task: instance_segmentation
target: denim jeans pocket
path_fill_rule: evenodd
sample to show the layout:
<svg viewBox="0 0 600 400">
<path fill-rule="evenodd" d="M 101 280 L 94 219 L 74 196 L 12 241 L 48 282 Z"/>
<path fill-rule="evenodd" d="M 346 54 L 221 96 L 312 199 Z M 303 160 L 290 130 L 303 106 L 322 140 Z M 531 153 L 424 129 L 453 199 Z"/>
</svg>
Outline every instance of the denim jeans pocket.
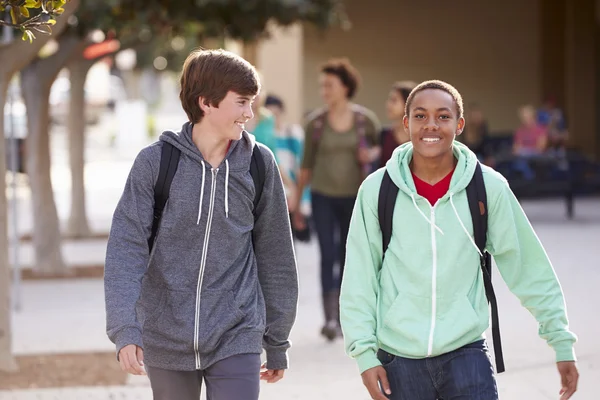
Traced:
<svg viewBox="0 0 600 400">
<path fill-rule="evenodd" d="M 396 359 L 397 357 L 381 349 L 379 349 L 377 353 L 377 357 L 384 367 L 390 366 Z"/>
</svg>

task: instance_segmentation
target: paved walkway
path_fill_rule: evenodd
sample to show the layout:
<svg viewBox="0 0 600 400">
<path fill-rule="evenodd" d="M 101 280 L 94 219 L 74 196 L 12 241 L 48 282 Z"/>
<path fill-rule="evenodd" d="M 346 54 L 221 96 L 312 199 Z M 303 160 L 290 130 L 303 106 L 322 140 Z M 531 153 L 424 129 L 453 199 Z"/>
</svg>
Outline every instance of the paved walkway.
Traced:
<svg viewBox="0 0 600 400">
<path fill-rule="evenodd" d="M 600 245 L 600 202 L 596 199 L 576 201 L 577 219 L 566 222 L 562 203 L 557 201 L 526 203 L 525 208 L 554 263 L 567 297 L 572 328 L 579 336 L 580 341 L 576 347 L 582 376 L 579 393 L 575 398 L 596 399 L 596 384 L 600 379 L 600 325 L 597 308 L 600 303 Z M 53 353 L 113 350 L 113 346 L 105 336 L 103 287 L 101 279 L 65 280 L 56 281 L 27 281 L 22 284 L 23 308 L 13 316 L 14 354 Z M 298 246 L 299 269 L 301 286 L 298 318 L 292 334 L 291 367 L 284 380 L 275 385 L 263 385 L 261 399 L 328 399 L 360 400 L 369 398 L 362 385 L 354 362 L 345 356 L 341 342 L 326 343 L 317 334 L 321 321 L 316 244 Z M 501 399 L 537 400 L 558 399 L 559 381 L 553 359 L 553 353 L 537 335 L 537 323 L 508 291 L 496 273 L 495 277 L 500 307 L 503 339 L 507 371 L 498 378 Z M 106 153 L 106 157 L 90 160 L 86 173 L 89 189 L 88 203 L 92 227 L 100 231 L 107 229 L 131 162 Z M 152 399 L 146 378 L 132 377 L 125 387 L 78 388 L 0 391 L 0 400 L 140 399 Z M 103 261 L 106 242 L 99 240 L 64 243 L 64 258 L 71 264 L 89 263 L 96 264 Z M 68 170 L 59 164 L 52 170 L 60 216 L 65 219 L 68 206 Z M 32 223 L 27 218 L 27 192 L 23 191 L 21 201 L 23 231 Z M 32 248 L 27 245 L 20 248 L 21 258 L 25 265 L 32 262 Z"/>
</svg>

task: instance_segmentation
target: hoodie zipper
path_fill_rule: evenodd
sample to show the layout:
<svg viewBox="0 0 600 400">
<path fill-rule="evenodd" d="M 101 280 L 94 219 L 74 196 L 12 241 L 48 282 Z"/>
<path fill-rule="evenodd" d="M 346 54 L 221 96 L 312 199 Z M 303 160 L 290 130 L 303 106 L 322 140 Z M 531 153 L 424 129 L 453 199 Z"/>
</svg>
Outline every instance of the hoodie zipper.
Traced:
<svg viewBox="0 0 600 400">
<path fill-rule="evenodd" d="M 214 208 L 216 189 L 216 179 L 219 169 L 211 168 L 212 180 L 211 185 L 209 209 L 207 217 L 207 222 L 200 267 L 197 286 L 196 300 L 195 321 L 194 346 L 196 369 L 201 370 L 201 364 L 199 350 L 199 335 L 200 313 L 200 305 L 203 277 L 206 264 L 209 240 L 213 214 L 214 212 Z"/>
<path fill-rule="evenodd" d="M 427 357 L 431 357 L 433 350 L 433 341 L 436 322 L 437 294 L 437 247 L 436 242 L 435 219 L 435 204 L 431 209 L 430 217 L 431 223 L 431 238 L 433 259 L 432 274 L 432 311 L 430 332 L 429 337 Z"/>
</svg>

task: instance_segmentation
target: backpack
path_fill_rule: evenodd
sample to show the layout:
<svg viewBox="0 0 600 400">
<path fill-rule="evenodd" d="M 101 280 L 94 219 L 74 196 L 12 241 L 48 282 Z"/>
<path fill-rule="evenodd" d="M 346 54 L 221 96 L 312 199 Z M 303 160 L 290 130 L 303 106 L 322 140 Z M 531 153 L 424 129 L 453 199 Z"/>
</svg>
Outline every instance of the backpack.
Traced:
<svg viewBox="0 0 600 400">
<path fill-rule="evenodd" d="M 473 176 L 466 189 L 474 230 L 474 240 L 482 255 L 480 260 L 486 296 L 492 312 L 492 333 L 497 372 L 501 373 L 505 371 L 500 335 L 497 303 L 491 279 L 492 269 L 491 256 L 485 249 L 488 222 L 486 189 L 484 183 L 481 166 L 478 162 Z M 384 258 L 392 236 L 393 217 L 395 204 L 399 189 L 391 179 L 386 169 L 380 188 L 378 202 L 378 217 L 382 234 L 383 254 Z"/>
<path fill-rule="evenodd" d="M 154 214 L 152 228 L 150 237 L 148 240 L 149 250 L 151 253 L 156 236 L 164 208 L 169 197 L 170 187 L 178 166 L 181 151 L 171 144 L 167 142 L 163 142 L 161 153 L 161 158 L 158 178 L 154 188 Z M 252 177 L 255 188 L 255 197 L 253 203 L 253 214 L 256 209 L 258 203 L 261 197 L 265 179 L 265 162 L 261 152 L 256 142 L 253 149 L 249 171 Z M 254 215 L 255 221 L 257 216 Z"/>
</svg>

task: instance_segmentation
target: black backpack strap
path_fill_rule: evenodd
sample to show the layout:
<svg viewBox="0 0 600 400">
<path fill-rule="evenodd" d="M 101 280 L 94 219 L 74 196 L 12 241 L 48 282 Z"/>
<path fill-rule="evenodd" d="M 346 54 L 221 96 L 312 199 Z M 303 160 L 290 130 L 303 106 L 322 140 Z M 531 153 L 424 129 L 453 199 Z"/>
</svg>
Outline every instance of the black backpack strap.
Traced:
<svg viewBox="0 0 600 400">
<path fill-rule="evenodd" d="M 393 221 L 394 210 L 397 196 L 399 189 L 397 185 L 392 181 L 386 168 L 381 184 L 378 201 L 378 216 L 380 227 L 382 234 L 382 247 L 383 253 L 382 261 L 385 256 L 385 254 L 391 240 Z"/>
<path fill-rule="evenodd" d="M 152 229 L 150 237 L 148 241 L 149 250 L 151 253 L 164 208 L 169 197 L 170 187 L 174 176 L 177 170 L 180 154 L 180 150 L 171 144 L 163 141 L 162 145 L 160 165 L 158 177 L 154 189 L 154 209 Z"/>
<path fill-rule="evenodd" d="M 254 206 L 253 211 L 255 214 L 255 218 L 256 220 L 256 215 L 255 211 L 262 195 L 265 179 L 266 171 L 264 158 L 257 143 L 255 144 L 253 149 L 250 166 L 250 173 L 254 182 L 255 190 Z"/>
<path fill-rule="evenodd" d="M 498 310 L 496 298 L 492 283 L 492 270 L 491 255 L 485 249 L 487 236 L 488 216 L 487 196 L 480 163 L 478 162 L 472 179 L 466 188 L 469 206 L 473 223 L 474 239 L 477 246 L 482 255 L 480 261 L 483 277 L 486 296 L 491 307 L 492 317 L 492 333 L 497 372 L 502 374 L 505 370 L 500 335 Z"/>
</svg>

